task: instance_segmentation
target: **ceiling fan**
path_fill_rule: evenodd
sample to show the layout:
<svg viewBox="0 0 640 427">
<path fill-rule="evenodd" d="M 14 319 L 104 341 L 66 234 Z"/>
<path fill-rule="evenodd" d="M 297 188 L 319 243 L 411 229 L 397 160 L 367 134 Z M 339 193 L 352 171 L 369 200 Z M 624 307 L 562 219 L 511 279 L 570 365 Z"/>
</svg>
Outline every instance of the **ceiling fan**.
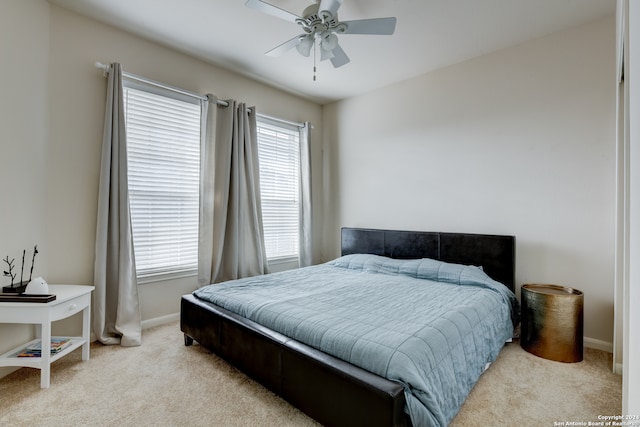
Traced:
<svg viewBox="0 0 640 427">
<path fill-rule="evenodd" d="M 396 24 L 396 17 L 390 17 L 347 21 L 339 22 L 337 12 L 344 0 L 314 0 L 315 3 L 307 7 L 303 12 L 302 17 L 272 5 L 261 0 L 247 0 L 244 5 L 262 12 L 300 25 L 304 33 L 297 36 L 265 53 L 270 56 L 278 56 L 295 47 L 299 53 L 306 57 L 310 55 L 311 49 L 315 47 L 317 40 L 320 48 L 321 61 L 330 59 L 335 69 L 346 64 L 351 61 L 338 43 L 338 34 L 390 35 L 394 33 Z"/>
</svg>

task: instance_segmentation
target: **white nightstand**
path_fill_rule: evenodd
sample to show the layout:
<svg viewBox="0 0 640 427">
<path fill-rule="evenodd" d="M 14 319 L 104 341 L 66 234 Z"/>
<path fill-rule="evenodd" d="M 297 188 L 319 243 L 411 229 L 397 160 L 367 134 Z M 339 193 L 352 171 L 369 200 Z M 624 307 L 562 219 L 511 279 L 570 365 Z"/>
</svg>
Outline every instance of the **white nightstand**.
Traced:
<svg viewBox="0 0 640 427">
<path fill-rule="evenodd" d="M 9 366 L 19 366 L 36 368 L 41 370 L 41 388 L 48 388 L 50 384 L 50 364 L 82 346 L 82 360 L 89 360 L 90 340 L 90 320 L 91 292 L 95 290 L 93 286 L 72 285 L 49 285 L 49 294 L 56 294 L 56 300 L 47 303 L 31 302 L 0 302 L 0 323 L 33 324 L 39 324 L 40 338 L 26 343 L 10 351 L 0 355 L 0 367 Z M 71 316 L 81 311 L 83 312 L 82 331 L 82 337 L 72 337 L 72 344 L 60 352 L 52 356 L 50 353 L 51 323 Z M 42 340 L 42 350 L 41 357 L 18 357 L 15 355 L 28 346 L 39 341 Z"/>
</svg>

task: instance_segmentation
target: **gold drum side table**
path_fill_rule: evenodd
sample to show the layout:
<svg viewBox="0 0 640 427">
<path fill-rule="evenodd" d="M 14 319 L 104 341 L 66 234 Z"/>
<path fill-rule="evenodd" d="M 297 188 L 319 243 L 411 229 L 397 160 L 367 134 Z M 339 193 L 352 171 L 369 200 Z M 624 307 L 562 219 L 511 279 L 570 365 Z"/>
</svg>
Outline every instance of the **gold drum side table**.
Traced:
<svg viewBox="0 0 640 427">
<path fill-rule="evenodd" d="M 584 297 L 583 292 L 569 287 L 547 284 L 524 284 L 521 288 L 521 309 L 522 309 L 520 342 L 523 349 L 533 354 L 546 359 L 563 362 L 579 362 L 583 360 L 583 313 Z"/>
</svg>

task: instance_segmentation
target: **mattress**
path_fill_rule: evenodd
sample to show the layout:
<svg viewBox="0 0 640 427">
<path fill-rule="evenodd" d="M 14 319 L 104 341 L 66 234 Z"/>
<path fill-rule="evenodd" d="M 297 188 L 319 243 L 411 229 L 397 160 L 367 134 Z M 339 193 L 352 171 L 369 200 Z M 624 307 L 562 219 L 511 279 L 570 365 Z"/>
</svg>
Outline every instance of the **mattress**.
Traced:
<svg viewBox="0 0 640 427">
<path fill-rule="evenodd" d="M 312 347 L 383 377 L 402 384 L 407 404 L 406 410 L 415 426 L 446 426 L 456 414 L 487 364 L 494 361 L 505 342 L 512 336 L 519 309 L 515 295 L 503 285 L 490 279 L 480 267 L 451 264 L 428 259 L 414 260 L 397 260 L 374 255 L 354 254 L 320 265 L 206 286 L 194 292 L 195 297 L 208 301 Z"/>
</svg>

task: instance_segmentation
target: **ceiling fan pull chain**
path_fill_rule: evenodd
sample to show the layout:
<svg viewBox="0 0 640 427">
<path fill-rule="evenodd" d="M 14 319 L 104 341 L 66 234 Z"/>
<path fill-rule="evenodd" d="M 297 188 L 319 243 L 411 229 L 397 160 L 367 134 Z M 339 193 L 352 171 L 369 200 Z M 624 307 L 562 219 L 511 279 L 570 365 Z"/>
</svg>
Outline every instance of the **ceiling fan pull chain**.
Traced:
<svg viewBox="0 0 640 427">
<path fill-rule="evenodd" d="M 313 49 L 314 53 L 313 57 L 314 61 L 313 72 L 313 80 L 315 83 L 316 79 L 316 44 L 314 39 L 314 44 Z"/>
</svg>

